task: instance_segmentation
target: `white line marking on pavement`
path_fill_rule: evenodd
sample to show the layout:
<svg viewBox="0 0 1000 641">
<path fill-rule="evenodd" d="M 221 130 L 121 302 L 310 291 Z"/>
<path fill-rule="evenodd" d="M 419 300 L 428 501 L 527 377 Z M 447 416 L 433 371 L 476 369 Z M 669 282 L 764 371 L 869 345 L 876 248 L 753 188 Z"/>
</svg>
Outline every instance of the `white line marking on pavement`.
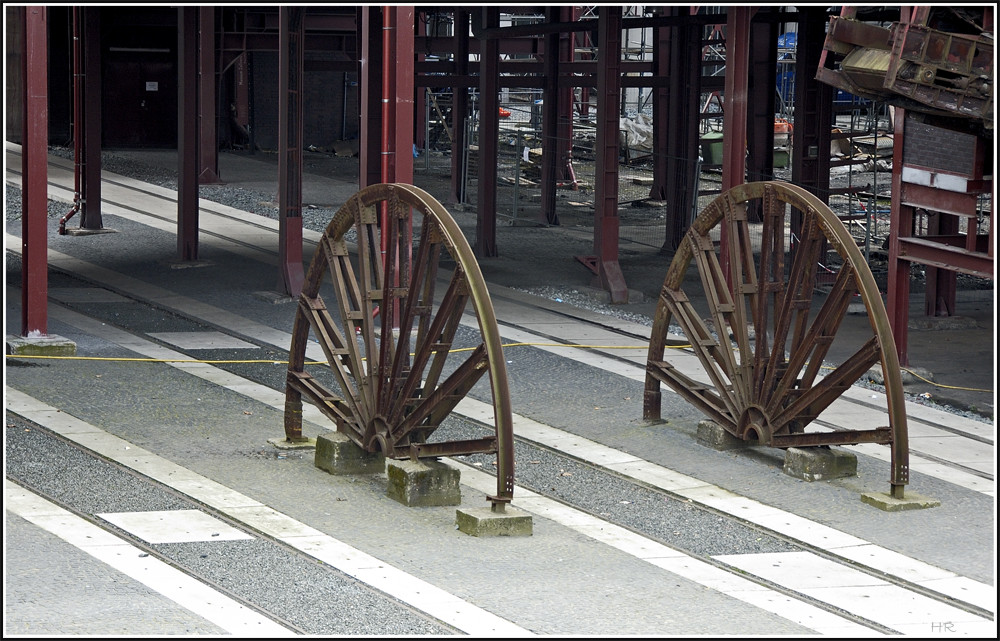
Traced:
<svg viewBox="0 0 1000 641">
<path fill-rule="evenodd" d="M 297 636 L 294 632 L 137 548 L 118 537 L 5 479 L 4 506 L 6 510 L 61 538 L 67 542 L 232 634 L 240 636 L 277 637 Z"/>
<path fill-rule="evenodd" d="M 190 542 L 211 542 L 253 539 L 254 537 L 198 510 L 168 510 L 109 513 L 101 513 L 96 515 L 149 543 L 156 544 Z"/>
<path fill-rule="evenodd" d="M 303 524 L 244 495 L 167 460 L 61 411 L 62 420 L 53 426 L 45 419 L 57 410 L 18 390 L 5 386 L 7 409 L 58 433 L 167 486 L 175 489 L 204 504 L 238 520 L 256 530 L 277 536 L 284 542 L 431 616 L 468 634 L 478 636 L 533 636 L 529 631 L 365 553 Z"/>
</svg>

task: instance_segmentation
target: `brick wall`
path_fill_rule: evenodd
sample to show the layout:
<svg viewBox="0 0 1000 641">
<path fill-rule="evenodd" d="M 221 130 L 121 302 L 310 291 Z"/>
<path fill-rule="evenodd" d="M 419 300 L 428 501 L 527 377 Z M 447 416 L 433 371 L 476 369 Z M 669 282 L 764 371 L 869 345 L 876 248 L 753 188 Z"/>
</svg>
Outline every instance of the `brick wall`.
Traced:
<svg viewBox="0 0 1000 641">
<path fill-rule="evenodd" d="M 337 54 L 322 52 L 309 52 L 304 62 L 305 70 L 303 80 L 303 145 L 306 150 L 310 145 L 322 149 L 332 149 L 334 142 L 358 138 L 359 126 L 358 86 L 349 86 L 357 83 L 357 74 L 323 69 L 324 64 Z M 279 98 L 278 57 L 277 52 L 253 52 L 251 68 L 254 140 L 257 146 L 265 150 L 278 150 L 278 102 Z M 345 75 L 347 80 L 345 109 Z"/>
<path fill-rule="evenodd" d="M 908 115 L 905 125 L 903 145 L 903 157 L 906 164 L 970 177 L 974 177 L 976 139 L 973 135 L 928 124 Z"/>
</svg>

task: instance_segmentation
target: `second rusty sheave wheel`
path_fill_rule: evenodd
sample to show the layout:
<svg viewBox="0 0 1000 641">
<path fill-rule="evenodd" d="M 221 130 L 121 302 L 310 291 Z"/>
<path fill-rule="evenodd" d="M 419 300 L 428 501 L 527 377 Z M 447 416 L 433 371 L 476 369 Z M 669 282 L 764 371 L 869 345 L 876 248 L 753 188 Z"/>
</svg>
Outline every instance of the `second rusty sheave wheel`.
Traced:
<svg viewBox="0 0 1000 641">
<path fill-rule="evenodd" d="M 446 210 L 428 193 L 408 184 L 376 184 L 360 190 L 341 207 L 325 230 L 307 274 L 296 313 L 286 388 L 285 434 L 288 440 L 302 439 L 301 401 L 305 397 L 335 423 L 337 429 L 365 450 L 396 459 L 491 453 L 497 454 L 497 495 L 488 497 L 496 507 L 510 502 L 514 486 L 512 424 L 507 375 L 495 315 L 482 274 L 464 235 Z M 436 428 L 483 377 L 490 383 L 496 434 L 480 439 L 451 441 L 433 439 Z M 307 371 L 306 352 L 312 336 L 322 348 L 328 370 L 324 373 Z M 477 338 L 460 346 L 455 343 L 465 312 L 475 313 Z M 324 299 L 320 292 L 324 283 L 331 287 L 333 300 Z M 435 297 L 439 279 L 446 283 L 439 297 Z"/>
<path fill-rule="evenodd" d="M 712 201 L 693 222 L 674 257 L 661 290 L 648 355 L 644 402 L 644 419 L 660 420 L 660 383 L 664 383 L 735 437 L 778 448 L 877 443 L 890 445 L 892 464 L 890 494 L 899 499 L 908 480 L 908 450 L 905 409 L 899 366 L 887 314 L 871 270 L 843 223 L 821 200 L 800 187 L 780 182 L 757 182 L 735 186 Z M 807 426 L 874 365 L 881 364 L 887 398 L 889 427 L 837 431 L 807 430 Z M 688 344 L 704 370 L 704 377 L 681 372 L 667 360 L 668 330 L 672 318 L 680 327 Z M 864 304 L 871 331 L 850 343 L 841 334 L 842 323 L 856 299 Z M 697 310 L 682 287 L 692 261 L 704 291 L 706 309 Z M 750 223 L 751 210 L 760 211 L 759 222 Z M 836 343 L 837 362 L 827 364 Z"/>
</svg>

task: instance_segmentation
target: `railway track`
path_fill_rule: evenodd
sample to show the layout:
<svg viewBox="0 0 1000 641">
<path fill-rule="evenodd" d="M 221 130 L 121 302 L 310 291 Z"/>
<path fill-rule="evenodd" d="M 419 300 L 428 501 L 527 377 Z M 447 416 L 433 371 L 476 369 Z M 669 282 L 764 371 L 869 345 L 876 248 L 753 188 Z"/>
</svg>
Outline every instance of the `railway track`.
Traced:
<svg viewBox="0 0 1000 641">
<path fill-rule="evenodd" d="M 960 630 L 995 629 L 993 586 L 929 564 L 835 527 L 768 505 L 671 467 L 654 451 L 647 458 L 571 431 L 572 421 L 552 426 L 528 416 L 529 410 L 514 406 L 516 460 L 521 461 L 515 504 L 646 562 L 757 605 L 770 600 L 767 609 L 791 621 L 820 630 L 842 627 L 860 634 L 898 634 L 946 624 Z M 489 287 L 507 354 L 529 349 L 545 362 L 557 362 L 635 387 L 644 381 L 648 328 L 497 287 Z M 287 328 L 275 327 L 53 249 L 49 266 L 65 274 L 71 286 L 103 288 L 151 310 L 168 311 L 190 324 L 215 330 L 266 349 L 271 359 L 287 357 L 290 335 Z M 179 349 L 144 335 L 141 329 L 94 315 L 83 304 L 51 304 L 52 318 L 114 345 L 272 406 L 276 412 L 283 408 L 283 380 L 268 363 L 225 364 L 205 362 L 205 351 Z M 203 243 L 268 265 L 277 264 L 277 222 L 205 202 L 200 216 Z M 105 215 L 169 232 L 175 231 L 176 204 L 171 191 L 108 175 L 104 184 Z M 928 408 L 908 406 L 910 428 L 941 433 L 941 438 L 961 440 L 964 447 L 993 448 L 992 427 Z M 992 495 L 994 476 L 956 460 L 911 448 L 912 470 L 979 494 Z M 822 428 L 834 429 L 883 414 L 879 392 L 865 387 L 852 388 L 818 422 Z M 34 425 L 42 434 L 78 449 L 80 456 L 102 457 L 38 420 L 46 404 L 16 391 L 16 379 L 8 389 L 8 427 Z M 164 484 L 158 490 L 270 543 L 313 563 L 317 557 L 272 535 L 259 523 L 236 520 L 231 512 Z M 491 407 L 473 392 L 457 406 L 447 429 L 474 436 L 488 426 Z M 469 456 L 448 461 L 462 470 L 462 484 L 490 493 L 489 457 Z M 443 631 L 477 632 L 441 615 L 378 582 L 371 585 L 440 624 Z M 311 633 L 307 624 L 286 621 L 251 593 L 226 589 L 231 598 L 286 626 L 292 633 Z M 50 161 L 50 195 L 71 197 L 72 166 Z M 7 476 L 25 490 L 59 503 L 60 499 L 27 474 Z M 205 568 L 188 567 L 154 547 L 145 549 L 210 584 L 218 580 Z M 122 459 L 118 471 L 157 486 L 155 474 Z M 120 536 L 129 537 L 67 501 L 62 507 Z M 889 455 L 880 445 L 856 446 L 858 453 L 886 463 Z M 679 349 L 676 366 L 698 372 L 694 356 Z M 875 594 L 905 607 L 863 606 Z M 678 521 L 695 525 L 690 536 L 674 535 L 685 528 L 663 530 Z M 755 542 L 749 549 L 726 550 L 727 541 Z M 8 232 L 7 252 L 19 254 L 19 241 Z M 804 575 L 813 572 L 826 579 L 827 586 L 809 582 Z M 8 161 L 8 182 L 19 183 L 14 164 Z M 628 505 L 643 505 L 640 515 L 616 499 L 628 495 Z M 327 422 L 316 411 L 305 416 L 319 426 Z M 306 244 L 313 249 L 319 234 L 306 231 Z M 703 531 L 725 533 L 708 545 Z M 516 614 L 496 612 L 497 616 L 516 623 Z M 8 283 L 8 300 L 16 300 L 18 291 Z M 462 320 L 465 332 L 476 323 L 475 317 Z M 574 482 L 554 485 L 553 477 Z"/>
</svg>

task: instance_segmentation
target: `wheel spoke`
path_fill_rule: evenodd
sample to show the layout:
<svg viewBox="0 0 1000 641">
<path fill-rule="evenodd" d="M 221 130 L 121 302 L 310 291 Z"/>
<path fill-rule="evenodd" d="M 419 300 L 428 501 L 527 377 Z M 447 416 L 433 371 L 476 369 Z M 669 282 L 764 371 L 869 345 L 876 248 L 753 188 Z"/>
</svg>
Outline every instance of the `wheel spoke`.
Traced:
<svg viewBox="0 0 1000 641">
<path fill-rule="evenodd" d="M 456 275 L 452 280 L 432 321 L 416 343 L 412 364 L 406 377 L 401 383 L 393 406 L 387 415 L 391 423 L 398 421 L 412 407 L 413 401 L 409 400 L 418 386 L 425 390 L 435 389 L 450 353 L 455 335 L 460 324 L 460 320 L 468 300 L 468 295 L 463 292 L 464 282 Z"/>
<path fill-rule="evenodd" d="M 846 267 L 840 271 L 832 289 L 814 319 L 807 333 L 807 339 L 791 352 L 784 366 L 783 375 L 773 388 L 764 390 L 762 398 L 769 408 L 777 408 L 794 385 L 801 388 L 811 386 L 823 364 L 824 359 L 835 337 L 837 330 L 846 314 L 849 303 L 856 289 L 853 285 L 853 269 Z"/>
<path fill-rule="evenodd" d="M 710 357 L 712 362 L 705 361 L 706 369 L 720 391 L 727 390 L 723 394 L 727 403 L 738 416 L 738 408 L 745 400 L 742 387 L 735 382 L 740 371 L 728 337 L 728 324 L 734 305 L 718 258 L 710 239 L 689 234 L 689 241 L 695 245 L 694 259 L 699 271 L 715 329 L 715 339 L 704 323 L 695 313 L 686 296 L 681 298 L 674 294 L 673 301 L 676 305 L 682 302 L 687 303 L 682 308 L 679 304 L 673 311 L 678 322 L 693 342 L 697 341 L 701 352 Z"/>
<path fill-rule="evenodd" d="M 771 310 L 777 308 L 784 285 L 785 227 L 785 204 L 776 197 L 773 188 L 768 187 L 763 194 L 762 217 L 763 217 L 760 266 L 760 275 L 758 281 L 758 295 L 756 300 L 754 325 L 755 329 L 754 392 L 758 397 L 763 393 L 765 375 L 768 370 L 770 347 L 769 332 L 775 330 L 771 326 L 772 319 L 777 323 L 777 314 L 771 314 Z"/>
<path fill-rule="evenodd" d="M 462 364 L 416 406 L 412 412 L 399 422 L 398 436 L 403 437 L 418 426 L 432 432 L 482 376 L 485 372 L 484 362 L 486 358 L 486 347 L 480 344 Z"/>
<path fill-rule="evenodd" d="M 792 422 L 807 423 L 817 416 L 857 380 L 865 372 L 880 359 L 879 346 L 877 337 L 872 337 L 859 351 L 846 360 L 831 373 L 823 378 L 814 386 L 802 389 L 795 399 L 781 411 L 775 414 L 772 420 L 773 425 L 782 426 Z"/>
</svg>

